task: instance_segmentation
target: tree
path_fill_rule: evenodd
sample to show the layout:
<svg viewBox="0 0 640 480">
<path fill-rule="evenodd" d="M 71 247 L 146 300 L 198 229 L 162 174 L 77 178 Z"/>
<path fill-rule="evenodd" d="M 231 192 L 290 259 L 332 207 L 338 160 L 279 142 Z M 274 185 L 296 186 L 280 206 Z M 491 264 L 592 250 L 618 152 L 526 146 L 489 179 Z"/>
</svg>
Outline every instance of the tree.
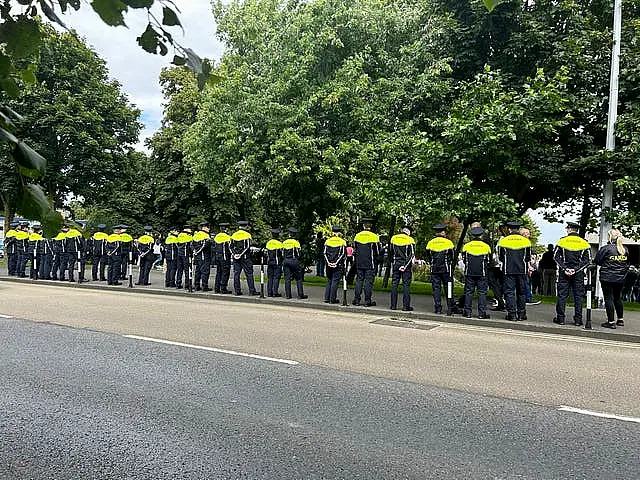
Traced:
<svg viewBox="0 0 640 480">
<path fill-rule="evenodd" d="M 140 111 L 130 105 L 117 82 L 109 80 L 106 64 L 73 33 L 58 33 L 53 28 L 42 26 L 43 35 L 35 72 L 38 79 L 33 85 L 26 86 L 15 99 L 4 98 L 4 103 L 14 110 L 26 112 L 16 129 L 16 134 L 49 159 L 43 174 L 44 191 L 55 208 L 60 208 L 70 195 L 83 197 L 89 206 L 105 200 L 110 191 L 110 183 L 117 180 L 122 170 L 126 168 L 128 153 L 137 139 L 140 128 L 138 121 Z M 6 222 L 13 216 L 12 205 L 17 205 L 16 196 L 21 193 L 19 189 L 3 190 Z"/>
<path fill-rule="evenodd" d="M 0 90 L 12 98 L 18 97 L 23 86 L 36 84 L 34 55 L 38 52 L 43 35 L 42 25 L 37 14 L 42 13 L 51 21 L 65 26 L 56 11 L 56 7 L 64 14 L 69 6 L 77 11 L 81 5 L 80 0 L 20 0 L 17 14 L 11 0 L 6 0 L 0 7 Z M 138 40 L 139 45 L 148 52 L 164 55 L 168 53 L 167 45 L 172 45 L 180 55 L 174 55 L 173 64 L 185 65 L 197 73 L 199 86 L 204 86 L 205 82 L 213 79 L 210 75 L 211 63 L 198 57 L 191 49 L 183 47 L 175 41 L 166 27 L 181 26 L 171 0 L 95 0 L 90 4 L 108 26 L 125 25 L 123 13 L 130 9 L 147 9 L 148 25 Z M 0 104 L 0 140 L 10 145 L 10 156 L 16 163 L 19 179 L 20 196 L 15 197 L 11 191 L 3 192 L 3 197 L 12 196 L 16 198 L 16 206 L 25 216 L 41 220 L 47 235 L 57 231 L 62 219 L 51 207 L 41 187 L 34 182 L 46 169 L 46 159 L 13 133 L 22 116 L 5 104 Z M 158 20 L 152 9 L 153 5 L 162 7 L 162 21 Z"/>
</svg>

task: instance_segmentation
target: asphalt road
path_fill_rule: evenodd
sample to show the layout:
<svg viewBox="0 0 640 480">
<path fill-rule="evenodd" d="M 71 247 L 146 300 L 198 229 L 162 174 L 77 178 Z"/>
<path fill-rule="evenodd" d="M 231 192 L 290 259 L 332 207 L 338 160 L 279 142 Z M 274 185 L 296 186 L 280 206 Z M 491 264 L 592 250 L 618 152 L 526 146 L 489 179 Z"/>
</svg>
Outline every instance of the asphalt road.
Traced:
<svg viewBox="0 0 640 480">
<path fill-rule="evenodd" d="M 52 287 L 13 285 L 3 288 L 1 313 L 15 318 L 0 318 L 0 478 L 17 479 L 115 478 L 388 479 L 414 478 L 531 479 L 598 478 L 635 479 L 640 476 L 640 448 L 638 345 L 433 324 L 430 330 L 376 324 L 365 316 L 177 298 L 68 290 Z M 610 419 L 559 410 L 560 404 L 635 418 Z M 181 342 L 187 345 L 159 343 L 138 337 Z"/>
</svg>

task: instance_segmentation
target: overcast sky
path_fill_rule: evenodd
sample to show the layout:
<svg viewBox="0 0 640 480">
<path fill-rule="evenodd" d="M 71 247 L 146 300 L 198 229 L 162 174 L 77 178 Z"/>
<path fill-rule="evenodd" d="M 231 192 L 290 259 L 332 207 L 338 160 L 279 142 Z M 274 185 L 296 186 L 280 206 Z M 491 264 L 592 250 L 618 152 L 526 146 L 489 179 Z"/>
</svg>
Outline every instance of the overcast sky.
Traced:
<svg viewBox="0 0 640 480">
<path fill-rule="evenodd" d="M 119 81 L 130 100 L 134 104 L 142 111 L 141 121 L 145 127 L 140 138 L 139 148 L 142 148 L 143 141 L 154 133 L 159 126 L 162 117 L 163 99 L 158 81 L 160 72 L 163 67 L 169 66 L 174 53 L 171 48 L 165 57 L 144 52 L 135 40 L 144 30 L 147 24 L 146 9 L 130 10 L 125 16 L 125 21 L 128 27 L 110 27 L 104 24 L 88 3 L 83 3 L 79 11 L 60 16 L 68 27 L 76 30 L 86 41 L 107 63 L 111 76 Z M 184 29 L 184 36 L 180 28 L 173 27 L 168 29 L 179 44 L 191 48 L 202 57 L 220 60 L 224 47 L 215 39 L 215 25 L 209 0 L 174 0 L 180 11 L 179 17 Z M 162 14 L 160 9 L 155 16 L 161 20 Z"/>
</svg>

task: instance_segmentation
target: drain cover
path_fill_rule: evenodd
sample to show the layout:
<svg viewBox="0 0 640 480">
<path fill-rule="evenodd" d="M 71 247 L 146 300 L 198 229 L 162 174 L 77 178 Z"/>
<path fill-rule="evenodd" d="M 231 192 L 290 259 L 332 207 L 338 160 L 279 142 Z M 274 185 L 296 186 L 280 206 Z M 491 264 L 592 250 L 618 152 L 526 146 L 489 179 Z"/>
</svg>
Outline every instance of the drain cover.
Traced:
<svg viewBox="0 0 640 480">
<path fill-rule="evenodd" d="M 431 325 L 416 323 L 412 321 L 406 320 L 401 320 L 390 318 L 383 318 L 376 320 L 370 322 L 370 323 L 378 325 L 393 326 L 407 328 L 426 330 L 430 330 L 438 327 L 440 325 Z"/>
</svg>

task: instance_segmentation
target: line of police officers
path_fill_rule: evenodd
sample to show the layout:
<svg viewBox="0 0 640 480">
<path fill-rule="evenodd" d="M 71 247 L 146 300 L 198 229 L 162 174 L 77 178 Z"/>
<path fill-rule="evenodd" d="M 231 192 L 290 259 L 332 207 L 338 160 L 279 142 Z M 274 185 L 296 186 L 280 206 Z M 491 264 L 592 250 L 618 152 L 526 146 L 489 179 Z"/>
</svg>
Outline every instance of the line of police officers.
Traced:
<svg viewBox="0 0 640 480">
<path fill-rule="evenodd" d="M 235 233 L 229 235 L 229 223 L 219 223 L 221 231 L 212 237 L 209 222 L 201 222 L 195 234 L 189 225 L 181 230 L 172 227 L 163 244 L 166 264 L 165 287 L 211 291 L 209 280 L 212 262 L 216 267 L 213 292 L 229 295 L 228 282 L 233 264 L 233 294 L 242 295 L 240 277 L 244 272 L 250 295 L 260 295 L 254 284 L 252 254 L 259 254 L 267 268 L 267 297 L 280 297 L 279 284 L 284 273 L 286 298 L 292 298 L 291 281 L 296 280 L 298 299 L 306 299 L 303 289 L 303 267 L 300 262 L 301 248 L 294 228 L 288 228 L 289 237 L 282 242 L 280 229 L 271 229 L 272 237 L 263 249 L 253 247 L 248 221 L 241 220 Z M 154 262 L 152 226 L 144 226 L 145 233 L 134 241 L 126 225 L 115 225 L 111 234 L 105 233 L 105 224 L 98 225 L 97 230 L 87 241 L 76 228 L 65 225 L 54 239 L 43 238 L 40 224 L 34 224 L 30 233 L 28 222 L 12 222 L 5 238 L 9 276 L 26 277 L 26 264 L 31 263 L 30 278 L 75 281 L 74 274 L 77 267 L 78 281 L 83 281 L 85 260 L 89 256 L 92 260 L 92 281 L 106 281 L 110 285 L 119 285 L 135 262 L 140 266 L 137 285 L 150 285 L 149 274 Z M 500 239 L 496 247 L 496 255 L 502 276 L 502 288 L 507 312 L 506 319 L 514 321 L 526 320 L 525 286 L 528 262 L 531 258 L 531 242 L 519 233 L 521 222 L 507 222 L 510 233 Z M 584 293 L 584 274 L 591 261 L 589 244 L 577 234 L 579 225 L 567 222 L 568 235 L 559 241 L 553 254 L 559 267 L 558 288 L 555 323 L 564 324 L 566 300 L 570 289 L 574 292 L 574 325 L 582 325 L 582 300 Z M 478 318 L 488 318 L 486 299 L 492 252 L 482 228 L 477 226 L 470 230 L 472 240 L 463 246 L 462 255 L 465 267 L 465 298 L 463 316 L 471 317 L 473 294 L 478 293 Z M 444 223 L 433 226 L 436 236 L 427 243 L 425 260 L 430 264 L 435 313 L 442 313 L 442 292 L 446 285 L 447 314 L 460 313 L 453 300 L 454 245 L 446 236 Z M 356 284 L 352 305 L 375 306 L 372 296 L 373 286 L 381 246 L 379 236 L 371 231 L 372 218 L 362 218 L 362 230 L 354 237 L 353 258 L 356 270 Z M 392 311 L 397 308 L 399 282 L 403 282 L 403 311 L 411 311 L 409 288 L 412 280 L 412 270 L 416 253 L 411 227 L 406 225 L 391 240 L 392 286 L 390 304 Z M 333 226 L 333 236 L 325 240 L 324 253 L 327 281 L 324 298 L 325 303 L 340 303 L 337 296 L 340 281 L 345 279 L 348 255 L 346 242 L 342 237 L 342 227 Z"/>
</svg>

